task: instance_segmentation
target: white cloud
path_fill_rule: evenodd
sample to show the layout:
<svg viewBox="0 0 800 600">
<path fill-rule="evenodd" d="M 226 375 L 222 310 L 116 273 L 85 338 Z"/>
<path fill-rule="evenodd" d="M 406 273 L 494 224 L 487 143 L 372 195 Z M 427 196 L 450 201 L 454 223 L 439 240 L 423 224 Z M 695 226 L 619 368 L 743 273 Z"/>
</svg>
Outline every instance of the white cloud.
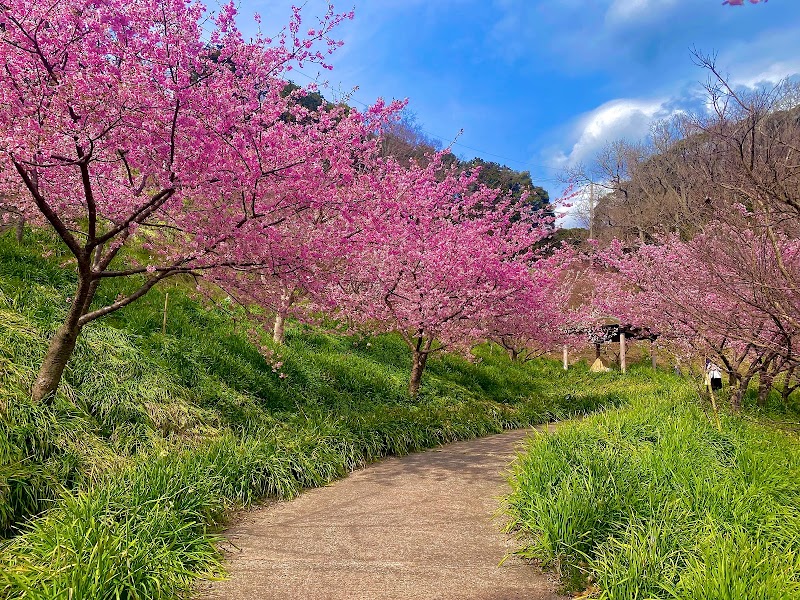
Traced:
<svg viewBox="0 0 800 600">
<path fill-rule="evenodd" d="M 765 84 L 777 84 L 789 77 L 800 74 L 800 59 L 794 60 L 780 61 L 769 64 L 753 64 L 739 70 L 736 76 L 732 78 L 732 83 L 736 85 L 745 86 L 751 88 L 755 88 Z"/>
<path fill-rule="evenodd" d="M 606 14 L 606 21 L 613 23 L 625 22 L 633 20 L 638 20 L 644 17 L 648 17 L 661 10 L 676 4 L 678 0 L 613 0 Z"/>
<path fill-rule="evenodd" d="M 740 40 L 724 49 L 717 58 L 717 65 L 725 72 L 729 72 L 729 79 L 733 84 L 754 88 L 761 84 L 775 84 L 788 77 L 800 74 L 800 25 L 793 23 L 785 27 L 763 32 L 753 38 Z"/>
<path fill-rule="evenodd" d="M 621 139 L 636 141 L 645 138 L 655 122 L 682 112 L 692 112 L 710 109 L 708 99 L 699 85 L 687 80 L 662 97 L 649 99 L 629 98 L 619 98 L 605 103 L 577 118 L 570 128 L 562 129 L 561 142 L 542 157 L 551 167 L 566 169 L 591 162 L 608 143 Z M 731 48 L 717 60 L 719 65 L 734 65 L 733 72 L 725 75 L 733 85 L 754 88 L 767 84 L 776 84 L 788 78 L 800 76 L 800 59 L 774 60 L 775 52 L 765 51 L 774 44 L 767 38 L 761 38 L 754 45 L 760 49 L 765 49 L 763 53 L 750 51 L 743 45 Z M 585 189 L 576 194 L 571 206 L 558 222 L 564 226 L 583 226 L 583 213 L 587 205 Z M 643 2 L 648 0 L 629 0 Z"/>
<path fill-rule="evenodd" d="M 589 161 L 608 143 L 618 139 L 638 140 L 646 135 L 654 121 L 668 116 L 673 112 L 665 107 L 666 100 L 660 99 L 651 100 L 631 99 L 617 99 L 606 103 L 579 118 L 574 129 L 573 139 L 576 140 L 568 152 L 562 152 L 552 161 L 560 166 L 565 167 L 574 166 L 582 162 Z"/>
<path fill-rule="evenodd" d="M 590 164 L 597 155 L 608 143 L 621 139 L 636 141 L 645 137 L 655 121 L 668 117 L 682 110 L 675 104 L 674 99 L 665 98 L 649 99 L 622 98 L 610 101 L 578 118 L 566 138 L 573 144 L 568 149 L 557 150 L 546 159 L 552 168 L 568 169 L 583 164 Z M 587 221 L 589 188 L 575 190 L 570 207 L 562 207 L 563 214 L 558 220 L 559 225 L 565 227 L 584 227 Z"/>
</svg>

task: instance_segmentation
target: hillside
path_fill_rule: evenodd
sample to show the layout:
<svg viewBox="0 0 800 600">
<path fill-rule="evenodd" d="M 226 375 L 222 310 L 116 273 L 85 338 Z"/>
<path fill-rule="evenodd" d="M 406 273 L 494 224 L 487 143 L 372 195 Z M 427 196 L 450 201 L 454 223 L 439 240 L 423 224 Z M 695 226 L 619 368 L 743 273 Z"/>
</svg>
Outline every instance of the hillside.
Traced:
<svg viewBox="0 0 800 600">
<path fill-rule="evenodd" d="M 54 597 L 69 589 L 78 597 L 173 597 L 197 578 L 221 571 L 211 532 L 232 510 L 266 496 L 291 498 L 303 488 L 321 485 L 381 456 L 406 453 L 450 441 L 561 418 L 621 402 L 615 377 L 610 374 L 594 389 L 580 383 L 586 371 L 565 373 L 553 362 L 510 363 L 500 348 L 481 347 L 474 362 L 451 354 L 432 360 L 420 396 L 412 402 L 406 394 L 409 359 L 406 346 L 395 336 L 371 338 L 296 325 L 289 328 L 285 347 L 274 347 L 265 333 L 261 350 L 251 343 L 253 326 L 239 310 L 222 300 L 214 306 L 194 298 L 194 282 L 181 281 L 153 291 L 141 301 L 85 329 L 53 406 L 32 404 L 27 393 L 49 335 L 62 316 L 75 277 L 65 256 L 48 237 L 28 232 L 21 246 L 10 231 L 0 237 L 0 529 L 6 539 L 0 551 L 0 597 L 14 597 L 24 590 L 38 590 L 34 597 Z M 111 284 L 99 293 L 111 299 L 123 290 Z M 162 334 L 163 306 L 169 292 L 166 334 Z"/>
</svg>

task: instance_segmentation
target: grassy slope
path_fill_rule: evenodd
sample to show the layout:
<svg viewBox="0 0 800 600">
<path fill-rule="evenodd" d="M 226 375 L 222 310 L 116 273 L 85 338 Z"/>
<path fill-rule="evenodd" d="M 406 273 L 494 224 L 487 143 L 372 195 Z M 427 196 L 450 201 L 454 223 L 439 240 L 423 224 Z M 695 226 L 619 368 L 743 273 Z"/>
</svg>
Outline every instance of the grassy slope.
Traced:
<svg viewBox="0 0 800 600">
<path fill-rule="evenodd" d="M 555 435 L 535 439 L 517 466 L 510 503 L 513 524 L 530 540 L 522 554 L 559 569 L 568 587 L 584 588 L 587 575 L 596 582 L 596 597 L 609 599 L 758 600 L 800 598 L 800 440 L 741 417 L 723 417 L 721 433 L 697 405 L 688 385 L 664 376 L 663 386 L 648 389 L 635 377 L 630 380 L 630 406 L 562 427 Z"/>
<path fill-rule="evenodd" d="M 0 543 L 0 597 L 57 598 L 169 598 L 179 596 L 197 578 L 221 573 L 212 533 L 229 511 L 264 496 L 291 497 L 305 487 L 321 485 L 381 456 L 409 452 L 449 441 L 555 419 L 620 403 L 620 380 L 610 374 L 585 385 L 585 372 L 564 373 L 551 363 L 510 364 L 502 353 L 483 348 L 478 366 L 450 354 L 431 360 L 420 398 L 412 403 L 405 396 L 409 360 L 403 343 L 390 335 L 368 341 L 299 327 L 290 330 L 286 347 L 279 350 L 283 380 L 241 331 L 250 326 L 229 307 L 208 308 L 189 297 L 186 283 L 158 291 L 85 330 L 52 409 L 30 404 L 26 395 L 48 338 L 65 313 L 75 276 L 48 239 L 29 235 L 25 247 L 17 247 L 10 235 L 0 236 L 0 530 L 7 541 Z M 163 293 L 170 292 L 168 332 L 161 335 Z M 100 291 L 107 300 L 124 291 L 123 283 L 114 282 Z M 53 255 L 41 259 L 42 246 Z"/>
</svg>

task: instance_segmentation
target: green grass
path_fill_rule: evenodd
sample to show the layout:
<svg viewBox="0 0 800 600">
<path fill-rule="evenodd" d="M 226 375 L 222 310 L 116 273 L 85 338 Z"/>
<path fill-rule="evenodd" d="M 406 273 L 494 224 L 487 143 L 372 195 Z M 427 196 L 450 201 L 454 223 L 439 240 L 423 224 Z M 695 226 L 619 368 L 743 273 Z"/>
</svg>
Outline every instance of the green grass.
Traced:
<svg viewBox="0 0 800 600">
<path fill-rule="evenodd" d="M 662 374 L 660 384 L 648 387 L 636 375 L 630 379 L 629 406 L 561 427 L 554 435 L 536 437 L 516 465 L 509 504 L 513 528 L 519 529 L 527 541 L 519 553 L 558 570 L 567 588 L 582 589 L 594 581 L 595 597 L 613 600 L 646 599 L 731 600 L 800 598 L 800 440 L 739 416 L 723 416 L 721 433 L 694 400 L 690 385 Z"/>
<path fill-rule="evenodd" d="M 265 339 L 257 343 L 278 353 L 284 365 L 276 372 L 247 333 L 253 325 L 231 305 L 210 306 L 194 299 L 190 282 L 175 282 L 84 330 L 53 406 L 33 405 L 27 395 L 49 338 L 64 315 L 75 278 L 63 253 L 46 237 L 28 232 L 25 246 L 17 246 L 10 235 L 0 236 L 0 538 L 0 598 L 178 598 L 199 578 L 220 576 L 222 572 L 214 536 L 231 511 L 265 497 L 291 498 L 305 488 L 323 485 L 385 455 L 411 452 L 447 442 L 582 414 L 623 402 L 624 380 L 610 373 L 590 381 L 585 369 L 564 373 L 556 363 L 511 364 L 501 350 L 483 346 L 474 363 L 452 354 L 430 360 L 420 397 L 411 402 L 405 394 L 410 361 L 404 343 L 393 335 L 368 340 L 295 325 L 289 329 L 285 347 L 277 348 Z M 115 281 L 100 289 L 101 298 L 112 299 L 130 284 Z M 164 292 L 170 293 L 167 335 L 161 333 Z M 52 255 L 41 258 L 41 247 Z"/>
</svg>

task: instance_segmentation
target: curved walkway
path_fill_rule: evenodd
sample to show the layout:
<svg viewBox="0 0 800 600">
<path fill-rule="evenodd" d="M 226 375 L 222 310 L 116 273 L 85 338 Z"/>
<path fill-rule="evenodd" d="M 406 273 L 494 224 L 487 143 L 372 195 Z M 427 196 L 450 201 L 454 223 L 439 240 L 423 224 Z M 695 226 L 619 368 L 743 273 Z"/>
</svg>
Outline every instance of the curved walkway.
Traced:
<svg viewBox="0 0 800 600">
<path fill-rule="evenodd" d="M 497 566 L 515 542 L 499 530 L 500 524 L 495 517 L 500 498 L 507 490 L 504 474 L 520 443 L 532 430 L 523 430 L 457 443 L 400 458 L 391 458 L 358 471 L 327 487 L 305 491 L 299 498 L 246 513 L 243 520 L 225 534 L 231 545 L 226 549 L 231 578 L 202 590 L 203 597 L 230 600 L 295 599 L 317 600 L 402 599 L 556 600 L 553 581 L 514 557 Z"/>
</svg>

